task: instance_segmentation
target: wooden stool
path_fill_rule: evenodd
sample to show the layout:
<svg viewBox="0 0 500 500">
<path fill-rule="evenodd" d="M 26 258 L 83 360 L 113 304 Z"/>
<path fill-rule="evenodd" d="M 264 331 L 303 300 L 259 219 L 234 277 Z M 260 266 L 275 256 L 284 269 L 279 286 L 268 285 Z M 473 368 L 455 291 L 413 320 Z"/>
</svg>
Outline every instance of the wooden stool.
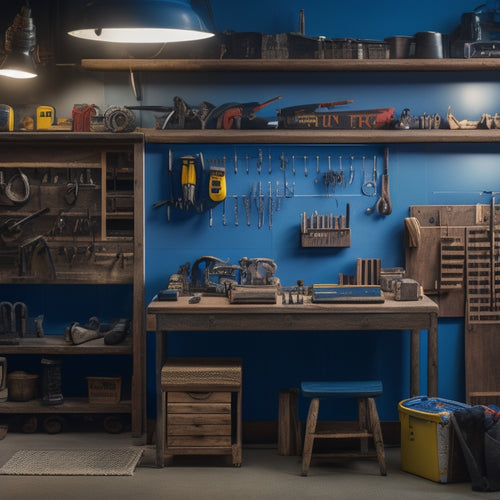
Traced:
<svg viewBox="0 0 500 500">
<path fill-rule="evenodd" d="M 382 381 L 349 381 L 347 382 L 301 382 L 301 389 L 302 395 L 312 399 L 309 407 L 304 440 L 302 466 L 302 475 L 306 476 L 309 470 L 312 454 L 314 440 L 319 438 L 348 439 L 352 438 L 361 439 L 361 448 L 359 452 L 324 454 L 318 456 L 333 458 L 372 457 L 376 456 L 379 464 L 381 475 L 386 475 L 386 469 L 383 439 L 378 414 L 375 403 L 374 398 L 382 394 Z M 352 431 L 316 431 L 319 408 L 319 400 L 326 398 L 358 398 L 358 428 Z M 368 453 L 368 438 L 374 439 L 375 453 Z"/>
<path fill-rule="evenodd" d="M 233 465 L 240 466 L 242 459 L 242 410 L 241 406 L 242 364 L 241 359 L 223 358 L 169 358 L 161 371 L 161 387 L 166 406 L 166 437 L 165 458 L 177 455 L 232 455 Z"/>
</svg>

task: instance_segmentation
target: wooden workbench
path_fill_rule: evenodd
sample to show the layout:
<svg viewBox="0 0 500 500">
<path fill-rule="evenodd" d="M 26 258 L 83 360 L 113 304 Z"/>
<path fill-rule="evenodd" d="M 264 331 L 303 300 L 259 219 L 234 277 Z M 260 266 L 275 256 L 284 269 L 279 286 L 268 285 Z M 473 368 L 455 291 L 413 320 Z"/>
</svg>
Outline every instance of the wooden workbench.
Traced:
<svg viewBox="0 0 500 500">
<path fill-rule="evenodd" d="M 163 467 L 165 455 L 165 443 L 166 421 L 160 381 L 162 367 L 167 360 L 167 332 L 189 332 L 204 331 L 209 332 L 236 331 L 280 331 L 284 332 L 301 331 L 392 330 L 411 330 L 410 363 L 410 397 L 419 395 L 419 356 L 420 330 L 428 330 L 428 348 L 427 395 L 436 397 L 438 389 L 438 340 L 437 329 L 438 305 L 425 295 L 422 300 L 407 302 L 395 301 L 387 297 L 384 303 L 373 304 L 365 303 L 324 304 L 312 303 L 306 299 L 305 304 L 230 304 L 226 297 L 206 296 L 197 304 L 188 304 L 189 297 L 180 297 L 178 301 L 166 302 L 152 302 L 148 307 L 148 329 L 156 330 L 156 385 L 157 407 L 156 438 L 157 466 Z"/>
</svg>

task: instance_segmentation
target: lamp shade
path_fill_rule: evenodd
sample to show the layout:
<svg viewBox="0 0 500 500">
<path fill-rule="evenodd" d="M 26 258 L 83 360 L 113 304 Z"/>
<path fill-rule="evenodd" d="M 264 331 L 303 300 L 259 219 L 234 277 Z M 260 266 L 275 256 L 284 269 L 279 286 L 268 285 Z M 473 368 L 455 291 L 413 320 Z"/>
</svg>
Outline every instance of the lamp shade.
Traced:
<svg viewBox="0 0 500 500">
<path fill-rule="evenodd" d="M 192 7 L 189 2 L 170 0 L 93 0 L 86 5 L 82 14 L 68 31 L 69 35 L 90 40 L 120 43 L 160 43 L 199 40 L 213 36 L 200 16 Z"/>
<path fill-rule="evenodd" d="M 36 77 L 37 73 L 34 61 L 30 54 L 21 52 L 12 52 L 6 56 L 0 68 L 0 76 L 4 76 L 21 79 L 27 79 Z"/>
<path fill-rule="evenodd" d="M 5 45 L 6 55 L 0 67 L 0 75 L 15 78 L 32 78 L 37 76 L 35 65 L 32 54 L 36 45 L 36 30 L 31 17 L 31 11 L 27 6 L 23 6 L 20 11 L 16 16 L 11 26 L 6 30 L 5 39 Z"/>
</svg>

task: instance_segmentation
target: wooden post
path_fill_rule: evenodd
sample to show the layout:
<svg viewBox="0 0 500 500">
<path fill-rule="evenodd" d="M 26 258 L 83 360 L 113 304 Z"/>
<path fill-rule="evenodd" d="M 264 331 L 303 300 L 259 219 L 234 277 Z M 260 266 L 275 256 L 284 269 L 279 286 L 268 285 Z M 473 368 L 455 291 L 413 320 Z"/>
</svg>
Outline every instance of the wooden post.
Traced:
<svg viewBox="0 0 500 500">
<path fill-rule="evenodd" d="M 288 389 L 279 393 L 278 429 L 278 454 L 284 456 L 292 456 L 301 455 L 302 451 L 302 441 L 299 417 L 298 416 L 298 403 L 299 389 Z"/>
</svg>

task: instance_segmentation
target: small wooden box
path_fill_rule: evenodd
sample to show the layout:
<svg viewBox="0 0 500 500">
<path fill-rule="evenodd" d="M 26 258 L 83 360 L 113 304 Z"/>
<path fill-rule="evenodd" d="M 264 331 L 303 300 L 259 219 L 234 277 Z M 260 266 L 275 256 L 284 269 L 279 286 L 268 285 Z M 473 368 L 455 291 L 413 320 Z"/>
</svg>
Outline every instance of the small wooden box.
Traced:
<svg viewBox="0 0 500 500">
<path fill-rule="evenodd" d="M 220 358 L 174 358 L 166 361 L 161 373 L 161 387 L 166 399 L 166 443 L 165 454 L 166 458 L 176 455 L 210 455 L 215 454 L 232 455 L 233 464 L 239 466 L 241 462 L 241 396 L 242 364 L 240 359 Z"/>
<path fill-rule="evenodd" d="M 87 377 L 88 387 L 89 403 L 101 403 L 106 404 L 119 402 L 121 398 L 121 377 Z"/>
</svg>

